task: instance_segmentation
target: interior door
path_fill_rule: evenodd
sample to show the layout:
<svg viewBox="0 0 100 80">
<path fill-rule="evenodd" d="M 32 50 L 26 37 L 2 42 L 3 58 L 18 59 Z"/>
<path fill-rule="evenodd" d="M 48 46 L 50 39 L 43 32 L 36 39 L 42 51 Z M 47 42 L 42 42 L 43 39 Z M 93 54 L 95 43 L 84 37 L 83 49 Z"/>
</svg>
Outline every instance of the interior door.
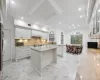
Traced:
<svg viewBox="0 0 100 80">
<path fill-rule="evenodd" d="M 11 60 L 11 34 L 10 30 L 4 30 L 4 39 L 3 44 L 4 42 L 3 51 L 3 61 Z"/>
</svg>

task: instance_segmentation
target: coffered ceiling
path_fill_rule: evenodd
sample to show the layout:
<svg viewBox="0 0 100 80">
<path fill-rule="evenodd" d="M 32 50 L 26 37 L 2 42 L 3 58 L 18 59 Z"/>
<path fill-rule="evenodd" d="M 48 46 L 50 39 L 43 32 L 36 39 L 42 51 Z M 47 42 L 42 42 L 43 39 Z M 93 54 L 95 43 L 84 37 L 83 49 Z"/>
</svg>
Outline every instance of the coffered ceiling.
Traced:
<svg viewBox="0 0 100 80">
<path fill-rule="evenodd" d="M 15 19 L 19 19 L 23 20 L 28 23 L 35 24 L 37 22 L 42 25 L 48 25 L 52 27 L 59 28 L 57 27 L 68 30 L 70 25 L 72 28 L 72 24 L 73 25 L 77 27 L 86 27 L 86 17 L 87 17 L 86 15 L 88 0 L 9 0 L 9 11 L 13 16 Z"/>
</svg>

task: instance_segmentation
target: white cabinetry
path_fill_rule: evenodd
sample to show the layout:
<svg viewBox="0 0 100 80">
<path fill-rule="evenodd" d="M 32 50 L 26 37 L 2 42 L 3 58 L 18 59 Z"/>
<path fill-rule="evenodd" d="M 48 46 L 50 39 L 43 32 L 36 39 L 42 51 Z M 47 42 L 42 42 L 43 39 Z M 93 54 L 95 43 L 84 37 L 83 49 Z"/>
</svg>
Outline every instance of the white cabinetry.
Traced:
<svg viewBox="0 0 100 80">
<path fill-rule="evenodd" d="M 15 38 L 18 39 L 22 38 L 25 39 L 30 39 L 31 37 L 31 30 L 22 28 L 15 28 Z"/>
<path fill-rule="evenodd" d="M 63 45 L 58 45 L 57 50 L 57 55 L 58 55 L 62 57 L 63 57 L 63 52 L 64 48 Z"/>
<path fill-rule="evenodd" d="M 25 58 L 31 56 L 31 48 L 30 50 L 31 46 L 23 46 L 21 47 L 16 47 L 16 62 L 18 59 Z"/>
<path fill-rule="evenodd" d="M 57 55 L 63 57 L 63 56 L 66 52 L 66 46 L 64 45 L 58 45 L 57 50 Z"/>
<path fill-rule="evenodd" d="M 32 30 L 32 36 L 41 36 L 41 32 L 36 30 Z"/>
<path fill-rule="evenodd" d="M 50 35 L 46 32 L 39 31 L 33 30 L 32 31 L 32 36 L 37 36 L 41 37 L 45 39 L 48 39 L 48 35 Z"/>
<path fill-rule="evenodd" d="M 49 33 L 42 32 L 42 34 L 41 32 L 42 38 L 47 39 L 49 38 Z"/>
</svg>

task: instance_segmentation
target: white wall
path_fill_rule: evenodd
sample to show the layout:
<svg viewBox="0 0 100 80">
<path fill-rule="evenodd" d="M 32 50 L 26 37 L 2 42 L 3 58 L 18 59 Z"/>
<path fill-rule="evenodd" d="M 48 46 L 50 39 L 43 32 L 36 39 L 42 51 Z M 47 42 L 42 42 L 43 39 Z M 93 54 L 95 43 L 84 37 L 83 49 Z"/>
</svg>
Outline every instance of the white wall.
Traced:
<svg viewBox="0 0 100 80">
<path fill-rule="evenodd" d="M 65 31 L 60 29 L 56 29 L 55 32 L 55 38 L 57 39 L 55 39 L 58 45 L 62 44 L 61 43 L 61 32 L 63 32 L 64 38 L 64 46 L 66 43 L 66 32 Z"/>
<path fill-rule="evenodd" d="M 64 45 L 69 44 L 71 44 L 71 37 L 70 36 L 72 33 L 79 32 L 82 34 L 83 34 L 83 45 L 86 46 L 87 46 L 87 42 L 90 41 L 94 41 L 92 42 L 96 41 L 93 39 L 89 39 L 88 34 L 89 33 L 88 30 L 89 32 L 88 28 L 86 29 L 87 28 L 82 29 L 84 28 L 75 30 L 69 31 L 65 31 L 60 28 L 56 29 L 58 28 L 52 30 L 55 32 L 55 37 L 56 39 L 55 40 L 59 46 L 61 43 L 61 32 L 65 33 L 64 34 Z"/>
<path fill-rule="evenodd" d="M 87 42 L 98 42 L 98 40 L 96 39 L 90 39 L 88 35 L 89 35 L 89 30 L 87 29 L 77 29 L 79 30 L 74 30 L 70 32 L 67 32 L 67 34 L 66 39 L 67 37 L 66 42 L 67 44 L 71 44 L 71 39 L 70 41 L 71 37 L 70 35 L 75 32 L 81 32 L 79 33 L 83 34 L 83 44 L 82 42 L 83 46 L 87 46 Z"/>
<path fill-rule="evenodd" d="M 55 43 L 56 41 L 57 45 L 61 45 L 61 32 L 63 32 L 64 38 L 64 46 L 66 43 L 66 33 L 63 29 L 59 28 L 51 28 L 50 31 L 54 31 L 55 35 Z"/>
<path fill-rule="evenodd" d="M 11 47 L 11 54 L 12 54 L 12 57 L 14 59 L 15 58 L 15 28 L 14 28 L 14 20 L 12 16 L 9 15 L 8 13 L 7 17 L 4 19 L 4 29 L 7 29 L 11 31 L 11 36 L 10 35 L 7 36 L 11 37 L 11 45 L 9 45 Z M 6 19 L 6 20 L 5 20 Z"/>
<path fill-rule="evenodd" d="M 15 56 L 15 28 L 14 28 L 14 18 L 10 15 L 10 8 L 9 8 L 9 5 L 5 5 L 3 6 L 4 10 L 6 10 L 6 12 L 4 12 L 4 14 L 3 14 L 3 25 L 4 25 L 4 29 L 7 29 L 11 31 L 11 35 L 8 35 L 9 37 L 11 37 L 11 45 L 9 45 L 11 47 L 11 54 L 12 54 L 12 57 L 10 57 L 14 59 Z M 7 10 L 5 6 L 7 6 Z M 6 12 L 7 12 L 7 13 Z"/>
</svg>

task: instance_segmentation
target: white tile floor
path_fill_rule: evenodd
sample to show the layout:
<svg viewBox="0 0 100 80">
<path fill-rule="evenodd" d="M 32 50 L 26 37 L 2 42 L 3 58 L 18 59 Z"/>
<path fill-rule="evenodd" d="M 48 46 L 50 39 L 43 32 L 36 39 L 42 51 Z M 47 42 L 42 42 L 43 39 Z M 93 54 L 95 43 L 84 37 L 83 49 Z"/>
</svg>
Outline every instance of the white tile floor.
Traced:
<svg viewBox="0 0 100 80">
<path fill-rule="evenodd" d="M 43 72 L 43 77 L 40 77 L 36 72 L 30 65 L 30 60 L 28 59 L 24 59 L 17 62 L 10 63 L 8 64 L 4 64 L 3 71 L 3 80 L 96 80 L 100 80 L 98 76 L 98 79 L 96 78 L 97 76 L 95 75 L 94 75 L 96 72 L 97 71 L 93 69 L 95 69 L 94 65 L 95 66 L 94 62 L 95 62 L 96 64 L 97 60 L 94 61 L 93 63 L 94 58 L 93 57 L 97 55 L 92 54 L 88 54 L 87 50 L 84 50 L 82 54 L 80 55 L 74 55 L 65 53 L 63 58 L 59 57 L 58 56 L 57 63 L 58 64 L 52 64 L 46 67 L 45 68 Z M 81 76 L 84 79 L 80 79 Z M 100 67 L 98 68 L 99 70 L 100 68 Z M 90 71 L 91 75 L 89 73 Z M 91 74 L 93 73 L 94 71 L 94 74 Z M 75 78 L 76 76 L 76 79 Z"/>
</svg>

